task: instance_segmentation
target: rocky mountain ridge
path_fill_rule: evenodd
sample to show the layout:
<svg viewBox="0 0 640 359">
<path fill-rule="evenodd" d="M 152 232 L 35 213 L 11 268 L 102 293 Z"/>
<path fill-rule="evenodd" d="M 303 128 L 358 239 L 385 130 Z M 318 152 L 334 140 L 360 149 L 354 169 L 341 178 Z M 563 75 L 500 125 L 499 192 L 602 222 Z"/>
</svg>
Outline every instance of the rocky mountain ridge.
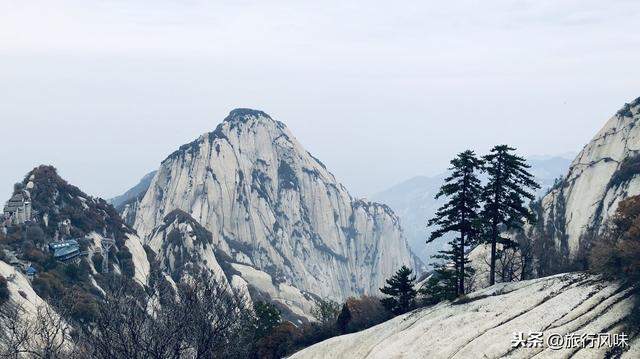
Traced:
<svg viewBox="0 0 640 359">
<path fill-rule="evenodd" d="M 421 270 L 421 264 L 411 252 L 404 237 L 397 217 L 389 207 L 375 203 L 354 199 L 321 162 L 304 149 L 282 122 L 276 121 L 262 111 L 238 109 L 233 111 L 216 129 L 181 147 L 164 160 L 144 196 L 137 205 L 134 227 L 147 242 L 167 214 L 176 209 L 184 211 L 213 234 L 214 245 L 236 262 L 267 273 L 276 281 L 324 297 L 340 300 L 352 295 L 376 292 L 388 276 L 404 264 Z"/>
<path fill-rule="evenodd" d="M 539 236 L 551 238 L 560 255 L 565 258 L 574 259 L 589 246 L 589 242 L 597 239 L 607 221 L 615 211 L 619 202 L 628 196 L 640 194 L 640 129 L 640 97 L 625 106 L 615 114 L 583 149 L 571 164 L 567 174 L 541 201 L 540 223 L 537 227 L 543 229 Z"/>
<path fill-rule="evenodd" d="M 43 247 L 49 242 L 67 239 L 79 238 L 88 241 L 79 245 L 86 250 L 89 260 L 93 253 L 99 253 L 102 238 L 109 238 L 115 240 L 115 247 L 114 252 L 117 256 L 112 261 L 116 271 L 134 277 L 141 285 L 145 285 L 149 269 L 149 265 L 141 241 L 133 229 L 125 224 L 115 209 L 103 199 L 88 195 L 77 187 L 68 183 L 58 175 L 57 170 L 52 166 L 42 165 L 35 168 L 27 174 L 22 184 L 30 193 L 33 210 L 33 215 L 26 225 L 24 239 L 36 249 Z M 38 228 L 33 230 L 29 233 L 30 228 Z"/>
<path fill-rule="evenodd" d="M 70 184 L 60 177 L 53 166 L 41 165 L 29 172 L 21 183 L 16 186 L 15 191 L 29 193 L 32 209 L 31 214 L 24 222 L 4 224 L 0 236 L 0 274 L 7 282 L 11 301 L 20 306 L 26 316 L 33 316 L 38 308 L 53 303 L 74 303 L 68 306 L 70 317 L 80 322 L 90 320 L 95 313 L 93 304 L 101 295 L 111 279 L 125 279 L 138 289 L 146 289 L 151 268 L 145 249 L 134 230 L 126 225 L 112 206 L 102 199 L 88 195 L 77 187 Z M 105 263 L 106 249 L 102 246 L 107 238 L 110 245 L 108 249 L 108 262 Z"/>
<path fill-rule="evenodd" d="M 153 251 L 157 262 L 161 270 L 169 276 L 173 282 L 177 282 L 192 269 L 205 269 L 213 273 L 221 285 L 227 286 L 243 297 L 249 303 L 257 301 L 268 301 L 279 307 L 284 318 L 294 323 L 301 323 L 312 319 L 309 314 L 318 297 L 310 293 L 306 293 L 284 283 L 279 283 L 267 273 L 245 264 L 239 263 L 217 247 L 211 233 L 188 214 L 180 210 L 174 210 L 165 216 L 161 225 L 155 228 L 153 232 L 147 239 L 147 244 Z"/>
</svg>

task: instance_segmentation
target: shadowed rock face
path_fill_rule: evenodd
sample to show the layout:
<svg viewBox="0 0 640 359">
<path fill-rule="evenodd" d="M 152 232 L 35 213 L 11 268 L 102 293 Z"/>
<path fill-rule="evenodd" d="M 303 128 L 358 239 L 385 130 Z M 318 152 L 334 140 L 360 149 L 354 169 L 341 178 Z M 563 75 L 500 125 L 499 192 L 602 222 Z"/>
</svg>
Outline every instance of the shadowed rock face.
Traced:
<svg viewBox="0 0 640 359">
<path fill-rule="evenodd" d="M 629 196 L 640 194 L 640 125 L 640 97 L 618 111 L 583 149 L 572 163 L 568 173 L 560 184 L 542 199 L 544 225 L 553 229 L 546 234 L 553 237 L 557 247 L 562 253 L 570 258 L 574 258 L 588 237 L 598 233 L 602 225 L 615 211 L 619 202 Z"/>
<path fill-rule="evenodd" d="M 152 171 L 144 176 L 136 185 L 121 195 L 107 200 L 107 202 L 113 205 L 118 211 L 122 213 L 127 205 L 132 204 L 138 201 L 142 197 L 143 197 L 151 182 L 157 171 Z"/>
<path fill-rule="evenodd" d="M 140 235 L 147 238 L 172 210 L 181 209 L 213 234 L 213 245 L 236 262 L 268 273 L 276 283 L 290 284 L 301 290 L 338 300 L 357 294 L 376 292 L 387 277 L 404 264 L 416 268 L 420 265 L 410 251 L 401 231 L 398 219 L 387 206 L 354 199 L 324 166 L 303 148 L 284 125 L 260 111 L 240 109 L 233 111 L 213 132 L 205 134 L 171 154 L 162 164 L 137 208 L 134 226 Z"/>
<path fill-rule="evenodd" d="M 553 351 L 546 345 L 542 348 L 512 348 L 514 333 L 522 332 L 526 335 L 532 332 L 543 332 L 547 338 L 553 334 L 593 334 L 604 333 L 619 334 L 624 330 L 621 321 L 633 308 L 633 299 L 629 290 L 622 289 L 619 285 L 603 282 L 597 277 L 584 274 L 565 274 L 545 278 L 515 283 L 503 283 L 471 294 L 456 302 L 439 304 L 433 307 L 417 310 L 361 332 L 333 338 L 296 353 L 292 358 L 452 358 L 546 358 L 568 357 L 591 358 L 604 358 L 611 349 L 607 346 L 598 349 L 580 348 Z M 621 358 L 637 358 L 640 353 L 639 340 L 629 342 L 631 349 L 623 354 Z"/>
</svg>

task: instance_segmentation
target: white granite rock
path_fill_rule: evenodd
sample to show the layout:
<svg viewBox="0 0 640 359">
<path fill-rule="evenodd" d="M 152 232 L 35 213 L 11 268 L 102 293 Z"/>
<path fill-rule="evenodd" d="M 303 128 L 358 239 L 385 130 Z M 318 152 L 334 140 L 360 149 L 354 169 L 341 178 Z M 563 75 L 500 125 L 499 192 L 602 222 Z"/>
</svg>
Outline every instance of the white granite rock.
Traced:
<svg viewBox="0 0 640 359">
<path fill-rule="evenodd" d="M 387 278 L 403 264 L 421 270 L 404 237 L 398 219 L 387 206 L 354 199 L 326 168 L 323 164 L 304 149 L 285 126 L 261 111 L 239 109 L 233 111 L 215 130 L 180 148 L 163 161 L 149 188 L 136 209 L 134 229 L 147 241 L 169 212 L 179 209 L 189 214 L 213 234 L 214 245 L 238 262 L 247 264 L 270 275 L 276 282 L 294 286 L 298 289 L 336 300 L 343 300 L 348 296 L 366 293 L 375 293 Z"/>
</svg>

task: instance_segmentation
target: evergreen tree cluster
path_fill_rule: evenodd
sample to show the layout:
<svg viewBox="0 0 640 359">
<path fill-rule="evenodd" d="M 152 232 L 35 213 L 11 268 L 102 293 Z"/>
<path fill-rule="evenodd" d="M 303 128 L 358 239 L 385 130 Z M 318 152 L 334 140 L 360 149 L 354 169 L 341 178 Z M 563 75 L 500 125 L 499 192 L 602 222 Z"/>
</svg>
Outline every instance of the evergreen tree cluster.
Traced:
<svg viewBox="0 0 640 359">
<path fill-rule="evenodd" d="M 507 145 L 499 145 L 492 148 L 489 154 L 479 157 L 471 150 L 464 151 L 451 161 L 450 173 L 435 198 L 445 197 L 447 201 L 427 223 L 436 228 L 427 240 L 427 244 L 449 233 L 456 233 L 446 249 L 441 251 L 433 257 L 439 260 L 434 273 L 426 285 L 423 291 L 435 301 L 450 299 L 466 294 L 465 280 L 473 275 L 473 270 L 469 265 L 468 252 L 478 244 L 489 244 L 491 249 L 489 285 L 495 284 L 496 263 L 504 251 L 510 249 L 517 249 L 518 243 L 502 234 L 506 232 L 521 229 L 525 220 L 533 221 L 534 217 L 525 202 L 535 199 L 532 190 L 540 188 L 528 171 L 530 167 L 523 158 L 515 155 L 515 149 Z M 486 177 L 485 183 L 480 179 L 483 173 Z"/>
<path fill-rule="evenodd" d="M 540 188 L 528 171 L 530 167 L 523 158 L 515 155 L 515 149 L 507 145 L 499 145 L 492 148 L 487 155 L 479 157 L 471 150 L 467 150 L 457 155 L 451 162 L 450 173 L 436 195 L 436 199 L 443 197 L 447 200 L 428 221 L 428 226 L 436 227 L 427 240 L 430 243 L 450 233 L 456 234 L 449 242 L 448 247 L 434 256 L 438 261 L 431 276 L 418 292 L 415 288 L 416 277 L 410 269 L 404 266 L 395 273 L 380 290 L 386 297 L 380 301 L 389 312 L 398 315 L 408 312 L 417 306 L 417 294 L 424 296 L 424 304 L 432 304 L 445 300 L 452 300 L 467 293 L 466 280 L 474 274 L 468 255 L 471 249 L 480 244 L 488 244 L 491 250 L 489 285 L 495 284 L 496 267 L 498 259 L 504 261 L 502 257 L 504 253 L 511 253 L 519 249 L 517 242 L 502 233 L 521 229 L 525 220 L 533 222 L 535 217 L 526 202 L 535 199 L 532 190 Z"/>
</svg>

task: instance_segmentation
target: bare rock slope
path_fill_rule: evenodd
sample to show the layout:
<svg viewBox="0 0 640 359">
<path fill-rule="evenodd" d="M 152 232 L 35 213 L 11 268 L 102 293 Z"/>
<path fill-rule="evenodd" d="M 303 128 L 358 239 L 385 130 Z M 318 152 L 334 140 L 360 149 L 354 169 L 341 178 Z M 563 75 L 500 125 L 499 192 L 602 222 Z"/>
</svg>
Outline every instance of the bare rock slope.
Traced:
<svg viewBox="0 0 640 359">
<path fill-rule="evenodd" d="M 333 338 L 303 350 L 291 357 L 296 359 L 319 358 L 462 358 L 603 358 L 614 350 L 607 345 L 597 349 L 579 347 L 554 350 L 549 347 L 547 341 L 552 335 L 597 334 L 601 333 L 620 334 L 624 331 L 622 320 L 632 309 L 634 305 L 630 291 L 622 288 L 617 284 L 605 283 L 597 277 L 579 273 L 573 273 L 515 283 L 503 283 L 471 294 L 462 301 L 441 303 L 433 307 L 417 310 L 361 332 Z M 520 332 L 526 336 L 533 332 L 544 332 L 542 348 L 511 347 L 514 334 Z M 622 358 L 637 358 L 640 354 L 640 340 L 630 338 L 628 350 L 622 354 Z"/>
</svg>

